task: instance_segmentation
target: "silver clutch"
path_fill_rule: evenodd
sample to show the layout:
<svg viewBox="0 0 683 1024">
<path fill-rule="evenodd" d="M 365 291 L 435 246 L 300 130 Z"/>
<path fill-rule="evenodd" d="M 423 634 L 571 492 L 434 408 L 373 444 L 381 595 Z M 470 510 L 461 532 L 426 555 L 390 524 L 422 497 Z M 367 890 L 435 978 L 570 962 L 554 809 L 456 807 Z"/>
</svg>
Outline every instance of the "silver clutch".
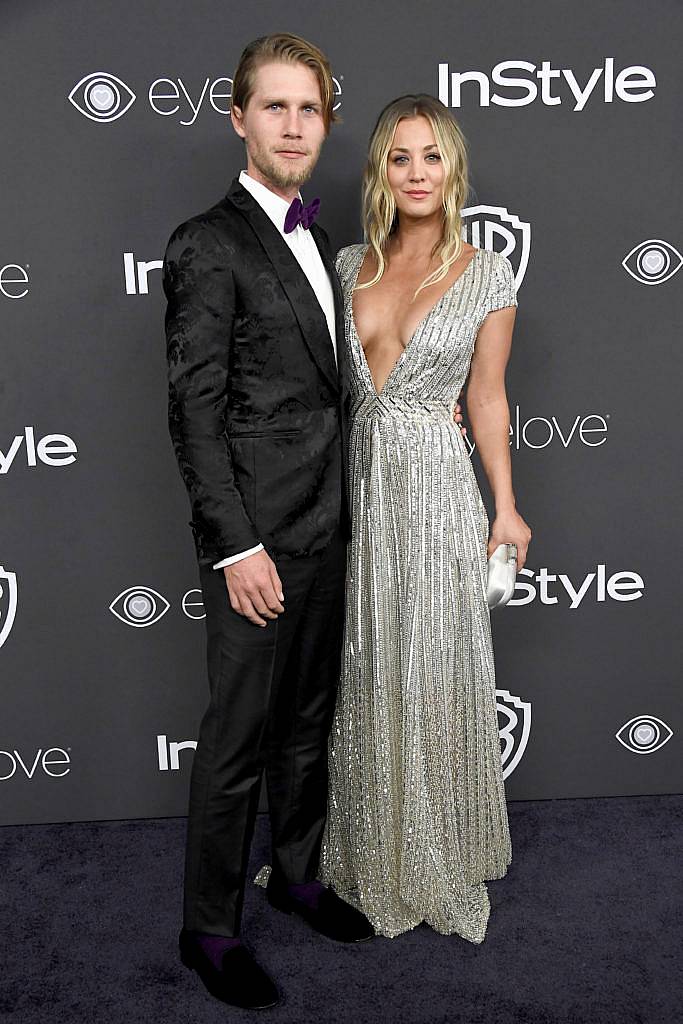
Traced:
<svg viewBox="0 0 683 1024">
<path fill-rule="evenodd" d="M 510 600 L 514 592 L 517 570 L 517 546 L 512 543 L 502 543 L 496 548 L 488 560 L 487 595 L 488 605 L 490 609 L 503 606 Z"/>
</svg>

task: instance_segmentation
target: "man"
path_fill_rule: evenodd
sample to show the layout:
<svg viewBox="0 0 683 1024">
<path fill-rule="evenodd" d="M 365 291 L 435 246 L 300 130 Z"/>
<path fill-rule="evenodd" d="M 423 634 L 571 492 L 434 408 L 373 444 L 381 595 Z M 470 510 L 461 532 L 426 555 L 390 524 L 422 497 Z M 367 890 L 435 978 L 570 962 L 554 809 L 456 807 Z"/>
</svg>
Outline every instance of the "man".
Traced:
<svg viewBox="0 0 683 1024">
<path fill-rule="evenodd" d="M 327 740 L 333 711 L 342 640 L 345 556 L 350 521 L 344 484 L 347 422 L 341 293 L 325 233 L 312 221 L 316 204 L 302 210 L 297 189 L 310 177 L 334 117 L 332 80 L 328 61 L 318 49 L 297 36 L 279 34 L 252 41 L 243 53 L 234 78 L 231 120 L 246 149 L 247 166 L 219 204 L 179 226 L 168 243 L 164 265 L 169 391 L 169 429 L 189 497 L 206 615 L 210 702 L 200 728 L 191 781 L 185 877 L 184 926 L 180 936 L 181 960 L 199 973 L 210 993 L 229 1004 L 252 1008 L 276 1005 L 278 990 L 239 940 L 246 872 L 262 774 L 265 769 L 272 834 L 272 871 L 266 894 L 273 908 L 302 917 L 317 931 L 341 941 L 363 941 L 374 935 L 368 920 L 315 879 L 327 799 Z"/>
</svg>

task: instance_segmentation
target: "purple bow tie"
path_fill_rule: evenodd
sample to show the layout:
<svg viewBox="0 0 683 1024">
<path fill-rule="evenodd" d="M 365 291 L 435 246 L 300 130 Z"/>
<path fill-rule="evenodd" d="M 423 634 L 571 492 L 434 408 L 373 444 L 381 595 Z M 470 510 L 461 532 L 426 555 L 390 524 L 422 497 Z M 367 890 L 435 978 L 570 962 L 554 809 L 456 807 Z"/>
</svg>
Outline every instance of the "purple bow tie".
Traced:
<svg viewBox="0 0 683 1024">
<path fill-rule="evenodd" d="M 284 233 L 291 233 L 300 223 L 304 229 L 309 229 L 316 218 L 320 207 L 320 198 L 315 198 L 305 207 L 299 198 L 295 196 L 286 214 L 284 225 Z"/>
</svg>

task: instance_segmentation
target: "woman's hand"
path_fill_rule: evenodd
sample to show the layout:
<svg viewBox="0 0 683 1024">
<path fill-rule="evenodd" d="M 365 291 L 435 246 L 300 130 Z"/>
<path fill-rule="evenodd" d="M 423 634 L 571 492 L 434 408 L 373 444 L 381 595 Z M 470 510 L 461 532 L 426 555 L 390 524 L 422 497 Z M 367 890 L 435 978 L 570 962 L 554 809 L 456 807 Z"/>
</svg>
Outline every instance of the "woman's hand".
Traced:
<svg viewBox="0 0 683 1024">
<path fill-rule="evenodd" d="M 503 543 L 514 543 L 517 547 L 517 569 L 518 573 L 524 566 L 528 547 L 533 532 L 516 510 L 511 510 L 497 514 L 492 525 L 487 548 L 487 558 L 491 556 L 496 548 Z"/>
<path fill-rule="evenodd" d="M 461 406 L 458 401 L 455 406 L 453 417 L 454 422 L 460 426 L 461 435 L 464 437 L 467 432 L 467 427 L 462 425 L 462 415 Z"/>
</svg>

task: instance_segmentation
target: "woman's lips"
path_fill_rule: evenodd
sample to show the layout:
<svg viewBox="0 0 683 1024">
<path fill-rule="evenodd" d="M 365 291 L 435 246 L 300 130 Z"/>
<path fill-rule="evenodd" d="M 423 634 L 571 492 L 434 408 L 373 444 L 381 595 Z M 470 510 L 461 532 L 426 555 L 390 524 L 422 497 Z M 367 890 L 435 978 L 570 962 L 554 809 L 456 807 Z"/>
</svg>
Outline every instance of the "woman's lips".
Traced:
<svg viewBox="0 0 683 1024">
<path fill-rule="evenodd" d="M 424 198 L 430 195 L 431 193 L 423 191 L 415 190 L 417 191 L 407 191 L 406 194 L 414 199 L 419 199 Z"/>
</svg>

